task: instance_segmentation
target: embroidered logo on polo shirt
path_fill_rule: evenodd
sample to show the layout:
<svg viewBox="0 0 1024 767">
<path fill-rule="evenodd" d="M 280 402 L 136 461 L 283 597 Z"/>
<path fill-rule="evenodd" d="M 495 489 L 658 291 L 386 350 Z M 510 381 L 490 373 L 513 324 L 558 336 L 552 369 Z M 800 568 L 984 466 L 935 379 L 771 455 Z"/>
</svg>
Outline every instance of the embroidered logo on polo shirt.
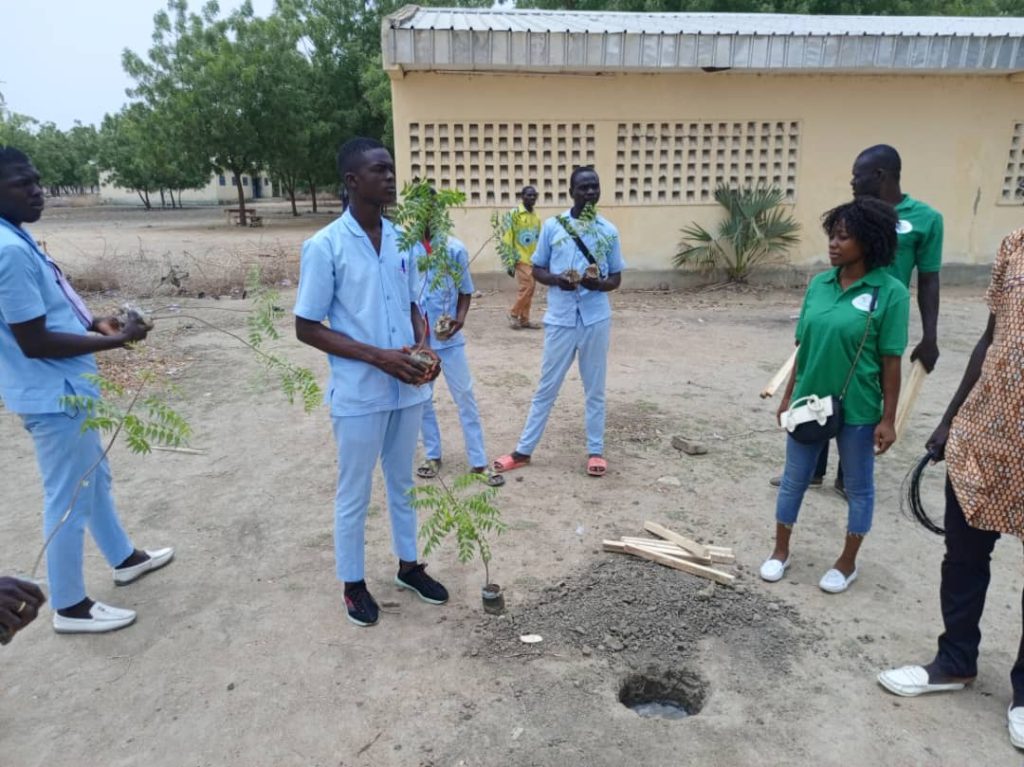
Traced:
<svg viewBox="0 0 1024 767">
<path fill-rule="evenodd" d="M 865 293 L 858 296 L 852 300 L 852 306 L 857 309 L 866 312 L 870 310 L 872 299 L 872 293 Z"/>
<path fill-rule="evenodd" d="M 913 231 L 913 226 L 909 220 L 900 219 L 897 224 L 896 229 L 897 234 L 906 234 Z"/>
</svg>

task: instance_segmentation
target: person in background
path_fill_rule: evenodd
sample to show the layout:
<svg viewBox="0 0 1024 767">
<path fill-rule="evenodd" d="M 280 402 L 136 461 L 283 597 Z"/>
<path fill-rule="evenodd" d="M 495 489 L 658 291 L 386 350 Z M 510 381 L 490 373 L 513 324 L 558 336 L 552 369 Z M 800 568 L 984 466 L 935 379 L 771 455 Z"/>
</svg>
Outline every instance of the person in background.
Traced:
<svg viewBox="0 0 1024 767">
<path fill-rule="evenodd" d="M 505 234 L 505 243 L 513 249 L 518 257 L 515 265 L 514 274 L 517 284 L 517 297 L 508 314 L 508 321 L 512 329 L 540 329 L 540 325 L 530 321 L 531 306 L 535 288 L 535 281 L 532 271 L 532 256 L 536 248 L 541 225 L 540 219 L 533 209 L 539 196 L 535 187 L 529 185 L 522 188 L 520 195 L 521 203 L 511 214 L 511 225 Z"/>
</svg>

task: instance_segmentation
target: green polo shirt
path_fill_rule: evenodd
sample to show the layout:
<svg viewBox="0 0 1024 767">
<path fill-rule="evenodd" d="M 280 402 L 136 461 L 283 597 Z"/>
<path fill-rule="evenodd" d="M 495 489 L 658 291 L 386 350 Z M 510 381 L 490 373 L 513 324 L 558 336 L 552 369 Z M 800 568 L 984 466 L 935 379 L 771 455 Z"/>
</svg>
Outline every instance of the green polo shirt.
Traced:
<svg viewBox="0 0 1024 767">
<path fill-rule="evenodd" d="M 897 227 L 898 243 L 893 263 L 889 268 L 890 273 L 902 282 L 908 287 L 915 267 L 920 273 L 930 273 L 939 272 L 941 268 L 943 240 L 943 216 L 930 206 L 905 194 L 902 199 L 894 208 L 899 220 Z"/>
<path fill-rule="evenodd" d="M 795 382 L 792 400 L 811 395 L 840 395 L 864 333 L 873 292 L 878 287 L 877 303 L 871 318 L 871 328 L 844 399 L 844 422 L 853 425 L 866 425 L 879 423 L 883 410 L 881 378 L 883 356 L 901 357 L 907 344 L 910 300 L 908 289 L 883 268 L 874 269 L 844 291 L 840 285 L 838 267 L 814 276 L 807 289 L 796 330 L 798 347 Z"/>
</svg>

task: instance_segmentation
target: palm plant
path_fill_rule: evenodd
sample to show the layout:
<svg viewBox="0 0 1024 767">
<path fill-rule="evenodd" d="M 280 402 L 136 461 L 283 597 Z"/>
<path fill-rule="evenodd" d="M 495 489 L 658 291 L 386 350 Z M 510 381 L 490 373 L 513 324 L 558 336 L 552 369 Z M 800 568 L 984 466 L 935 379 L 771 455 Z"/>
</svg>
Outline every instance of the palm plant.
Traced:
<svg viewBox="0 0 1024 767">
<path fill-rule="evenodd" d="M 683 239 L 673 259 L 674 266 L 693 265 L 704 272 L 722 268 L 730 282 L 745 282 L 753 270 L 763 264 L 784 261 L 788 252 L 798 241 L 799 224 L 782 206 L 784 195 L 777 187 L 761 185 L 737 189 L 721 184 L 715 190 L 714 198 L 728 212 L 713 234 L 695 222 L 682 230 Z"/>
</svg>

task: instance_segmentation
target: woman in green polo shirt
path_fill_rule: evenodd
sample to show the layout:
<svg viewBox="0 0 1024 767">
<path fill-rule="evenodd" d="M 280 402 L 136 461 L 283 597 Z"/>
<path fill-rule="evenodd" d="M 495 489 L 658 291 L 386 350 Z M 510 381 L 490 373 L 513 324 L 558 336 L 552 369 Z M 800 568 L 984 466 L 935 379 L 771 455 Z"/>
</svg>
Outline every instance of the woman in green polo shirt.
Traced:
<svg viewBox="0 0 1024 767">
<path fill-rule="evenodd" d="M 778 411 L 788 410 L 790 402 L 810 395 L 838 397 L 850 377 L 843 401 L 843 424 L 836 438 L 845 475 L 848 506 L 847 532 L 842 553 L 821 579 L 819 588 L 831 593 L 844 592 L 857 576 L 856 556 L 872 521 L 874 501 L 874 456 L 883 453 L 896 441 L 894 424 L 900 385 L 900 362 L 907 342 L 909 291 L 885 269 L 892 262 L 896 247 L 897 216 L 891 206 L 876 199 L 863 197 L 827 212 L 822 223 L 829 238 L 829 260 L 833 268 L 813 278 L 806 292 L 796 332 L 797 360 Z M 790 563 L 790 537 L 823 444 L 804 444 L 788 435 L 786 463 L 777 500 L 775 549 L 760 569 L 762 579 L 773 582 L 781 579 Z"/>
</svg>

